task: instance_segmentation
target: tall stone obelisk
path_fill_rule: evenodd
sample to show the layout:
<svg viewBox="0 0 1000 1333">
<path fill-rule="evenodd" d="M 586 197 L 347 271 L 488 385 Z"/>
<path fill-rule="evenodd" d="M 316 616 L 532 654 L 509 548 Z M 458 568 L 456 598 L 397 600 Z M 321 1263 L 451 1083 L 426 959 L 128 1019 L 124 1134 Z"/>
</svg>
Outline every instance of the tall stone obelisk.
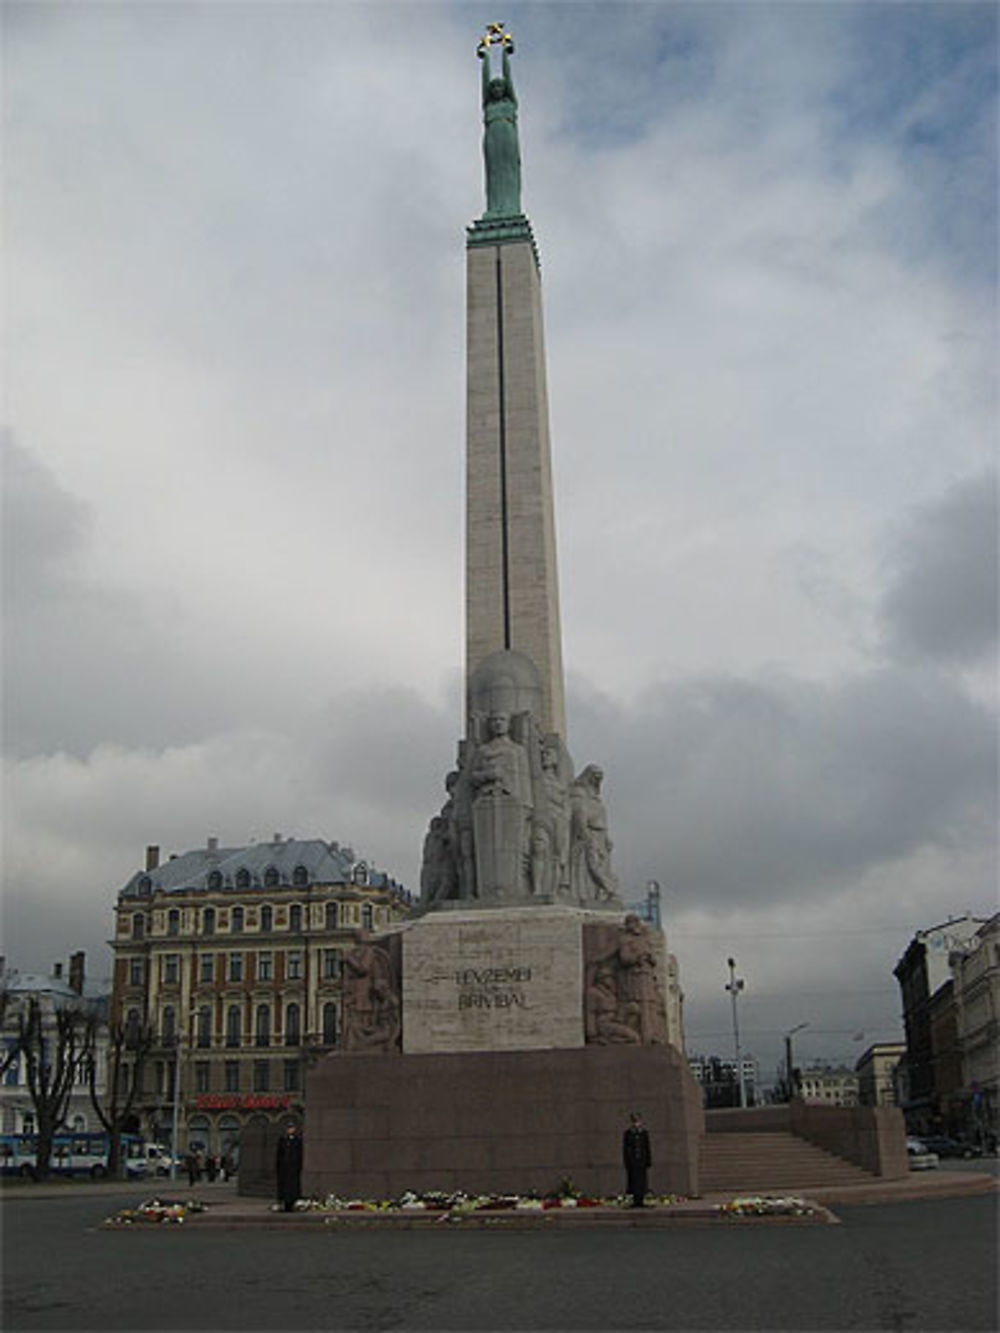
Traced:
<svg viewBox="0 0 1000 1333">
<path fill-rule="evenodd" d="M 521 652 L 537 666 L 541 690 L 539 723 L 543 731 L 565 736 L 564 691 L 540 274 L 537 251 L 528 219 L 521 213 L 517 107 L 509 63 L 512 41 L 497 33 L 503 53 L 499 75 L 491 67 L 489 37 L 481 45 L 487 210 L 468 230 L 467 270 L 466 672 L 469 681 L 487 656 L 502 649 Z"/>
<path fill-rule="evenodd" d="M 511 35 L 493 23 L 480 45 L 487 208 L 468 231 L 467 689 L 465 726 L 440 812 L 431 818 L 424 841 L 419 914 L 381 936 L 365 932 L 343 962 L 344 1046 L 311 1069 L 306 1084 L 306 1187 L 321 1195 L 389 1197 L 414 1188 L 498 1192 L 545 1188 L 569 1175 L 591 1194 L 619 1189 L 621 1128 L 627 1110 L 639 1103 L 658 1144 L 658 1188 L 684 1194 L 696 1193 L 701 1096 L 683 1057 L 678 977 L 663 934 L 625 911 L 611 866 L 611 842 L 597 765 L 575 770 L 566 743 L 539 269 L 530 226 L 521 211 L 517 103 L 510 74 Z M 499 45 L 500 72 L 490 63 Z"/>
</svg>

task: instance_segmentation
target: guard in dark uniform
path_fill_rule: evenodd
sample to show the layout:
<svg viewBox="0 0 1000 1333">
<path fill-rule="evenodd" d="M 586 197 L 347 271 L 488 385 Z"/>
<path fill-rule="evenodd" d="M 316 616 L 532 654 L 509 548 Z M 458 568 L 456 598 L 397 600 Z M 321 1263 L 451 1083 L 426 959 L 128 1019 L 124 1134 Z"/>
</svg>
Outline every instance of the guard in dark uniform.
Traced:
<svg viewBox="0 0 1000 1333">
<path fill-rule="evenodd" d="M 632 1195 L 632 1207 L 643 1207 L 647 1188 L 647 1175 L 651 1162 L 651 1151 L 649 1134 L 642 1122 L 641 1114 L 633 1111 L 630 1115 L 630 1122 L 623 1135 L 623 1159 L 627 1176 L 627 1192 Z"/>
</svg>

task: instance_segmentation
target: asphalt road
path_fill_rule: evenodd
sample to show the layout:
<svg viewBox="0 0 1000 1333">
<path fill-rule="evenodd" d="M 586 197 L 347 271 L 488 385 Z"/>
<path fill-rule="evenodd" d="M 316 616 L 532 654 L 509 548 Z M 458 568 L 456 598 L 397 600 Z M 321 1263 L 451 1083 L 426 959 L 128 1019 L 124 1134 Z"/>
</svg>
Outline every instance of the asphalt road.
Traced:
<svg viewBox="0 0 1000 1333">
<path fill-rule="evenodd" d="M 997 1199 L 993 1195 L 836 1209 L 841 1226 L 697 1225 L 651 1230 L 532 1233 L 447 1229 L 399 1232 L 205 1231 L 182 1227 L 112 1232 L 97 1229 L 104 1215 L 136 1198 L 106 1186 L 102 1192 L 64 1190 L 51 1197 L 6 1197 L 0 1206 L 3 1229 L 3 1328 L 10 1333 L 33 1329 L 284 1330 L 572 1330 L 653 1329 L 823 1330 L 995 1330 L 997 1326 Z"/>
</svg>

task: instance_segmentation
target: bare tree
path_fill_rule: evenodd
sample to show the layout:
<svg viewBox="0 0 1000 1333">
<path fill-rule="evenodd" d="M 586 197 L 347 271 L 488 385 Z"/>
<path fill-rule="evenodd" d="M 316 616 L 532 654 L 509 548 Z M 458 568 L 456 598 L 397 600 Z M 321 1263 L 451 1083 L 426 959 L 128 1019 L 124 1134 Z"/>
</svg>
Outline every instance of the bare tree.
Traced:
<svg viewBox="0 0 1000 1333">
<path fill-rule="evenodd" d="M 120 1179 L 124 1173 L 125 1164 L 121 1151 L 121 1137 L 130 1120 L 135 1102 L 141 1090 L 144 1066 L 153 1042 L 153 1029 L 133 1021 L 109 1025 L 107 1056 L 106 1086 L 103 1103 L 96 1090 L 96 1061 L 91 1061 L 89 1069 L 89 1088 L 92 1105 L 109 1138 L 108 1174 Z"/>
<path fill-rule="evenodd" d="M 86 1061 L 92 1056 L 95 1029 L 92 1021 L 80 1005 L 58 1005 L 48 1017 L 38 997 L 32 996 L 25 1000 L 18 1015 L 18 1028 L 14 1050 L 24 1058 L 27 1085 L 34 1109 L 37 1140 L 35 1178 L 43 1181 L 49 1172 L 54 1135 L 64 1120 L 74 1083 Z"/>
<path fill-rule="evenodd" d="M 0 1079 L 4 1076 L 13 1064 L 18 1060 L 20 1052 L 17 1042 L 5 1038 L 0 1056 Z M 0 985 L 0 1033 L 4 1033 L 6 1029 L 7 1014 L 12 1000 L 12 993 L 4 980 Z"/>
</svg>

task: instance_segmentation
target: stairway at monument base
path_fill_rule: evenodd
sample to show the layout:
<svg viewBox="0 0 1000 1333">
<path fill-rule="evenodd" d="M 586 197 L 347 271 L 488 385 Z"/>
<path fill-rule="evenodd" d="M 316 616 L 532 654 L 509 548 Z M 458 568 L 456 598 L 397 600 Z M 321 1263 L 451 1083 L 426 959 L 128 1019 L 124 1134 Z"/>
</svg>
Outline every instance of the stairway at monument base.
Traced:
<svg viewBox="0 0 1000 1333">
<path fill-rule="evenodd" d="M 699 1171 L 701 1193 L 775 1192 L 794 1191 L 825 1186 L 861 1184 L 875 1180 L 874 1174 L 807 1142 L 790 1131 L 707 1133 L 701 1144 Z"/>
<path fill-rule="evenodd" d="M 654 1154 L 649 1187 L 654 1193 L 696 1194 L 698 1146 L 703 1124 L 700 1092 L 682 1056 L 670 1046 L 593 1046 L 576 1049 L 409 1055 L 339 1055 L 325 1058 L 309 1071 L 306 1085 L 305 1192 L 314 1196 L 385 1198 L 410 1190 L 463 1190 L 476 1193 L 549 1191 L 567 1177 L 584 1193 L 615 1196 L 625 1188 L 620 1144 L 629 1111 L 640 1110 L 651 1133 Z"/>
</svg>

